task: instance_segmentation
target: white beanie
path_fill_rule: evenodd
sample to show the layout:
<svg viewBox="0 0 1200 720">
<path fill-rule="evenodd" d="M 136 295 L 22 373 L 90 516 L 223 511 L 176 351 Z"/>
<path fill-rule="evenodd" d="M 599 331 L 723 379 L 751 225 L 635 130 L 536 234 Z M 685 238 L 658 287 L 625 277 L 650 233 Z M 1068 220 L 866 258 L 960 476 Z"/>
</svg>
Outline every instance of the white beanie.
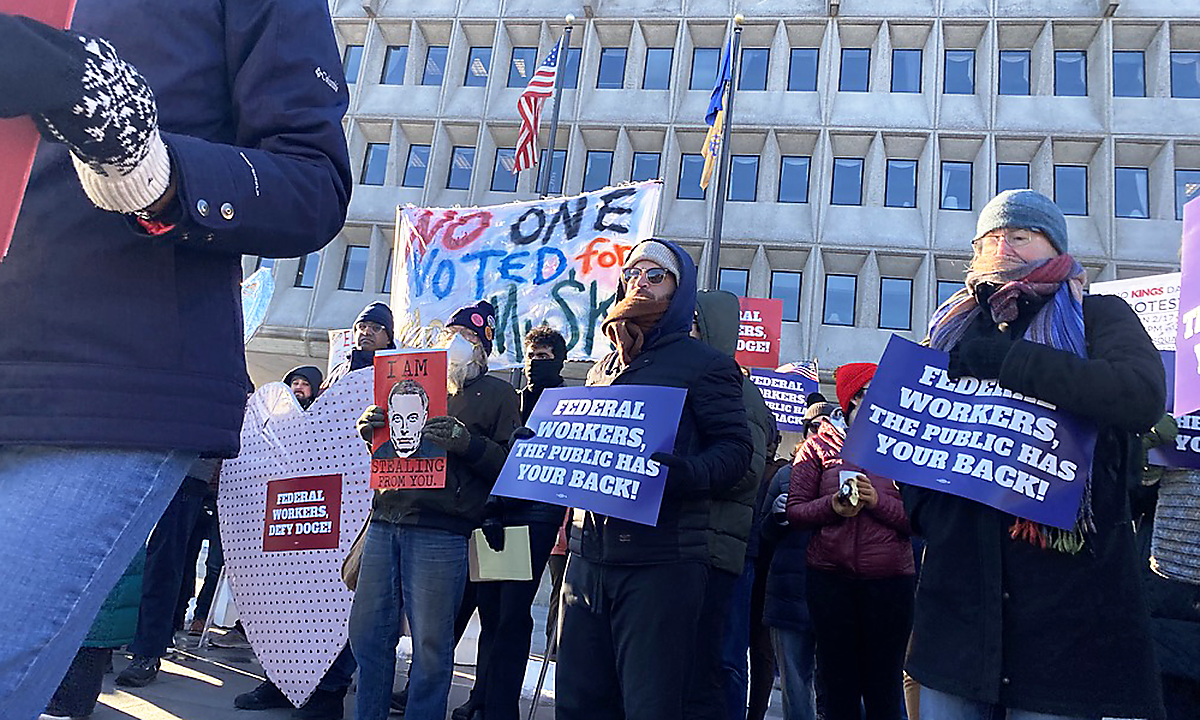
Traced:
<svg viewBox="0 0 1200 720">
<path fill-rule="evenodd" d="M 658 265 L 672 274 L 676 282 L 680 282 L 680 269 L 678 259 L 673 251 L 663 243 L 653 240 L 646 240 L 635 246 L 625 261 L 623 269 L 629 269 L 642 260 L 648 260 Z"/>
</svg>

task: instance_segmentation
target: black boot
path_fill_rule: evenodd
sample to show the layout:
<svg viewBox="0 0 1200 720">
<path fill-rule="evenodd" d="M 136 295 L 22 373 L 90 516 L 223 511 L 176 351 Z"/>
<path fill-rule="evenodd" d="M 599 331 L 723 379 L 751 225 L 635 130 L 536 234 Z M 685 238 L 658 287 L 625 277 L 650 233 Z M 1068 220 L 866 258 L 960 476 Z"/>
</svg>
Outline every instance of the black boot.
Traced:
<svg viewBox="0 0 1200 720">
<path fill-rule="evenodd" d="M 265 680 L 252 691 L 237 695 L 234 700 L 234 706 L 239 709 L 258 711 L 279 708 L 289 708 L 293 705 L 270 680 Z"/>
<path fill-rule="evenodd" d="M 473 720 L 477 713 L 481 708 L 482 703 L 476 701 L 473 693 L 464 704 L 453 710 L 451 716 L 452 720 Z"/>
<path fill-rule="evenodd" d="M 390 711 L 395 714 L 404 715 L 406 711 L 406 706 L 408 694 L 408 690 L 407 686 L 399 692 L 393 692 L 390 704 Z"/>
<path fill-rule="evenodd" d="M 337 692 L 322 690 L 318 688 L 303 705 L 292 713 L 293 720 L 342 720 L 344 713 L 344 703 L 345 691 Z"/>
<path fill-rule="evenodd" d="M 156 657 L 142 656 L 134 656 L 129 666 L 119 674 L 115 680 L 116 685 L 128 687 L 144 687 L 156 679 L 160 665 L 160 659 Z"/>
</svg>

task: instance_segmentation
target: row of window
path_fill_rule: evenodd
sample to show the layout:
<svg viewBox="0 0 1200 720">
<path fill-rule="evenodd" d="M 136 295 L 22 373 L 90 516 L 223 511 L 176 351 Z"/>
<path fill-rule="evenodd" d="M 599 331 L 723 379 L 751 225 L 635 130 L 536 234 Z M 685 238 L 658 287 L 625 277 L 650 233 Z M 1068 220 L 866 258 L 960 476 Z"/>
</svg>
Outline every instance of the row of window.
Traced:
<svg viewBox="0 0 1200 720">
<path fill-rule="evenodd" d="M 1114 209 L 1117 218 L 1150 218 L 1149 168 L 1140 167 L 1116 167 Z M 1054 166 L 1054 198 L 1066 215 L 1088 215 L 1088 166 L 1062 164 Z M 973 163 L 942 160 L 940 167 L 939 209 L 972 211 Z M 904 208 L 917 207 L 918 159 L 888 159 L 886 166 L 884 206 Z M 863 205 L 864 158 L 837 157 L 833 160 L 830 202 L 834 205 Z M 776 199 L 783 203 L 808 203 L 811 157 L 783 156 L 780 163 Z M 734 202 L 757 202 L 760 155 L 732 155 L 727 199 Z M 612 184 L 614 151 L 588 150 L 586 156 L 581 192 L 590 192 Z M 705 191 L 699 186 L 705 160 L 699 153 L 683 153 L 676 192 L 677 199 L 704 199 Z M 454 146 L 445 185 L 447 189 L 469 189 L 476 158 L 475 147 Z M 489 187 L 492 192 L 516 192 L 518 175 L 514 174 L 515 148 L 497 148 Z M 411 146 L 401 181 L 403 187 L 421 188 L 426 184 L 431 145 L 415 143 Z M 384 185 L 389 144 L 369 142 L 361 177 L 362 185 Z M 996 192 L 1030 187 L 1030 165 L 1022 163 L 998 163 L 996 167 Z M 660 177 L 661 153 L 634 152 L 629 180 L 636 182 Z M 1188 186 L 1200 183 L 1200 170 L 1175 170 L 1176 218 L 1181 219 Z M 552 194 L 562 194 L 566 150 L 554 150 L 549 187 Z"/>
<path fill-rule="evenodd" d="M 1059 50 L 1054 52 L 1054 94 L 1060 96 L 1086 96 L 1088 92 L 1086 50 Z M 1120 97 L 1144 97 L 1147 93 L 1145 52 L 1113 51 L 1113 95 Z M 998 93 L 1004 95 L 1031 95 L 1031 50 L 1000 50 L 999 55 Z M 949 94 L 974 94 L 976 90 L 976 51 L 972 49 L 946 49 L 944 56 L 943 92 Z M 1176 51 L 1170 53 L 1172 97 L 1200 98 L 1200 52 Z M 890 92 L 917 93 L 922 92 L 922 49 L 893 49 Z M 842 48 L 838 90 L 846 92 L 870 91 L 871 48 Z M 816 91 L 819 54 L 818 48 L 790 48 L 787 91 Z M 766 91 L 770 52 L 769 48 L 742 48 L 738 88 L 749 91 Z M 675 49 L 668 47 L 647 48 L 641 89 L 669 90 Z M 595 86 L 600 89 L 624 88 L 628 48 L 602 47 Z M 689 90 L 709 90 L 714 85 L 721 48 L 695 48 L 692 54 Z M 513 47 L 507 77 L 507 87 L 524 88 L 538 66 L 536 47 Z M 463 86 L 480 87 L 488 85 L 493 53 L 492 47 L 470 47 Z M 442 86 L 447 72 L 448 45 L 428 46 L 420 80 L 421 85 Z M 403 85 L 409 47 L 389 46 L 386 50 L 380 83 Z M 563 69 L 563 87 L 577 88 L 581 50 L 569 47 Z M 345 52 L 345 71 L 348 82 L 358 82 L 364 46 L 348 45 Z"/>
</svg>

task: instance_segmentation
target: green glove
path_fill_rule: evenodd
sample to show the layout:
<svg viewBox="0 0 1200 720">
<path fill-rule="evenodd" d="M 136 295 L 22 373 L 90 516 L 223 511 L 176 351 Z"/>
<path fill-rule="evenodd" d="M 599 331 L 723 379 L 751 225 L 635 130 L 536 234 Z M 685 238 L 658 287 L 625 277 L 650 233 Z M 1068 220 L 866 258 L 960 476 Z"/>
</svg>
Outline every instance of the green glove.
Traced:
<svg viewBox="0 0 1200 720">
<path fill-rule="evenodd" d="M 423 437 L 443 448 L 449 453 L 461 455 L 466 453 L 471 441 L 471 433 L 464 424 L 456 418 L 448 416 L 440 416 L 427 419 L 423 429 Z"/>
</svg>

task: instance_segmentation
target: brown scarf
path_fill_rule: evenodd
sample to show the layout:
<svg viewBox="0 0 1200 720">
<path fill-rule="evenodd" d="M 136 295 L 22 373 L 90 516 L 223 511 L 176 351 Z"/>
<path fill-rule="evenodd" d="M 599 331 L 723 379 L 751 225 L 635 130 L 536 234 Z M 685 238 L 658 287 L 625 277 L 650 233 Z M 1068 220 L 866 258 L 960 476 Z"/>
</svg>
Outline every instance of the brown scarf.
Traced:
<svg viewBox="0 0 1200 720">
<path fill-rule="evenodd" d="M 613 306 L 602 324 L 602 329 L 606 337 L 616 346 L 622 365 L 627 365 L 641 352 L 646 334 L 660 321 L 669 307 L 670 299 L 658 300 L 641 295 L 634 294 L 627 296 Z"/>
</svg>

